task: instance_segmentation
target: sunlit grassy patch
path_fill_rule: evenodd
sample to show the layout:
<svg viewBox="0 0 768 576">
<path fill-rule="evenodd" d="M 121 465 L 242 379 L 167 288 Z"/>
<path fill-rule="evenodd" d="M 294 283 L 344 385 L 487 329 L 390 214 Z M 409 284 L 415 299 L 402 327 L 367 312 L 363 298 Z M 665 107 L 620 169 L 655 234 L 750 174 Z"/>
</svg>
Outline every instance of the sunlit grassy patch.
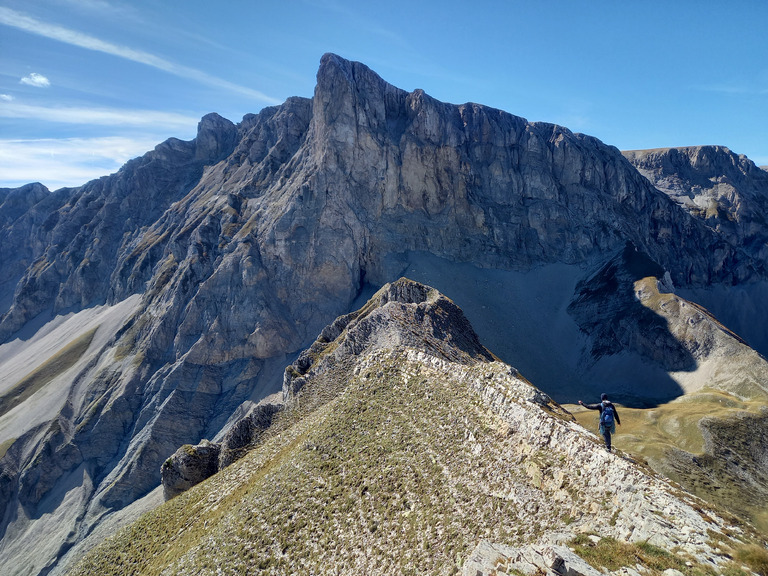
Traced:
<svg viewBox="0 0 768 576">
<path fill-rule="evenodd" d="M 768 549 L 758 545 L 749 545 L 737 550 L 736 558 L 746 564 L 753 571 L 761 576 L 768 576 Z"/>
<path fill-rule="evenodd" d="M 713 456 L 704 454 L 705 444 L 700 425 L 701 419 L 708 418 L 724 422 L 733 421 L 747 414 L 759 415 L 764 403 L 757 400 L 742 400 L 731 394 L 715 390 L 703 389 L 698 392 L 680 397 L 671 402 L 647 409 L 638 409 L 619 406 L 618 410 L 622 422 L 613 438 L 614 447 L 650 464 L 655 469 L 686 486 L 688 490 L 740 516 L 747 515 L 750 520 L 762 530 L 768 530 L 768 511 L 765 507 L 749 505 L 747 498 L 734 483 L 732 478 L 723 476 L 720 482 L 713 481 L 711 477 L 716 471 L 710 466 L 705 466 Z M 578 422 L 587 429 L 597 433 L 598 418 L 597 412 L 584 409 L 576 405 L 568 405 Z M 689 465 L 688 470 L 681 469 L 685 462 L 679 458 L 679 451 L 683 451 L 698 459 L 704 468 Z M 733 426 L 733 435 L 740 435 L 739 428 Z M 734 445 L 743 440 L 733 437 Z"/>
<path fill-rule="evenodd" d="M 601 538 L 596 544 L 586 535 L 580 535 L 569 544 L 578 555 L 595 567 L 615 571 L 623 567 L 629 567 L 634 568 L 638 565 L 644 569 L 643 573 L 654 575 L 660 574 L 669 569 L 675 569 L 689 576 L 716 576 L 716 572 L 712 567 L 692 561 L 679 554 L 674 554 L 664 549 L 645 542 L 630 543 L 617 540 L 613 538 Z"/>
</svg>

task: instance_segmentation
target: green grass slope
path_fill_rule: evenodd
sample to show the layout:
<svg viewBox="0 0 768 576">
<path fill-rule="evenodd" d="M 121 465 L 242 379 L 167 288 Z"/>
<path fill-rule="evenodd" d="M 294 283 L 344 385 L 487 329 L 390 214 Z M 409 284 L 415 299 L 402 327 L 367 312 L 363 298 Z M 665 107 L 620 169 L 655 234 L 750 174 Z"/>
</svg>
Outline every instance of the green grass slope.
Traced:
<svg viewBox="0 0 768 576">
<path fill-rule="evenodd" d="M 576 537 L 589 534 L 622 542 L 644 542 L 690 563 L 689 576 L 715 574 L 715 568 L 728 566 L 734 547 L 761 539 L 747 527 L 726 522 L 706 504 L 632 462 L 602 450 L 598 440 L 508 366 L 483 353 L 461 312 L 444 297 L 418 286 L 385 287 L 374 298 L 378 302 L 333 324 L 310 350 L 285 372 L 292 381 L 289 403 L 251 452 L 229 467 L 149 513 L 86 555 L 70 575 L 356 574 L 459 574 L 466 559 L 482 539 L 514 547 L 537 542 L 582 542 Z M 637 559 L 628 554 L 622 566 L 636 567 Z"/>
</svg>

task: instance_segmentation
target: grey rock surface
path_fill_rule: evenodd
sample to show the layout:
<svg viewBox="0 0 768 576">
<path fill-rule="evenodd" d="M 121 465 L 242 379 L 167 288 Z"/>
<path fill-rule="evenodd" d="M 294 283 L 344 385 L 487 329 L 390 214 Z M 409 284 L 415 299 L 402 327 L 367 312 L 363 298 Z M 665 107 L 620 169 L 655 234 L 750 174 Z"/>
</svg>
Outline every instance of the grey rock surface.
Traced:
<svg viewBox="0 0 768 576">
<path fill-rule="evenodd" d="M 165 500 L 170 499 L 218 472 L 218 464 L 221 445 L 204 440 L 195 446 L 187 445 L 182 446 L 164 462 L 161 472 L 161 476 Z"/>
<path fill-rule="evenodd" d="M 622 153 L 656 187 L 667 194 L 690 213 L 728 239 L 730 243 L 743 247 L 751 253 L 764 261 L 768 258 L 768 174 L 743 155 L 738 155 L 723 146 L 696 146 L 689 147 L 628 151 Z"/>
<path fill-rule="evenodd" d="M 497 544 L 484 540 L 479 543 L 462 567 L 462 576 L 503 576 L 522 573 L 527 575 L 544 574 L 551 576 L 599 576 L 602 572 L 589 564 L 565 546 L 529 545 L 523 548 L 518 548 Z"/>
<path fill-rule="evenodd" d="M 161 481 L 165 500 L 169 500 L 222 470 L 244 455 L 249 450 L 255 447 L 263 434 L 269 429 L 276 414 L 283 409 L 283 404 L 265 403 L 256 404 L 247 415 L 235 421 L 229 428 L 221 442 L 211 442 L 206 439 L 194 446 L 184 445 L 163 463 L 161 470 Z"/>
<path fill-rule="evenodd" d="M 195 141 L 168 140 L 113 174 L 77 188 L 48 192 L 39 186 L 0 191 L 0 279 L 0 342 L 11 344 L 56 318 L 101 304 L 117 304 L 139 294 L 142 302 L 92 361 L 70 380 L 62 412 L 45 425 L 11 437 L 0 424 L 0 443 L 13 443 L 2 460 L 0 562 L 34 574 L 90 533 L 105 515 L 115 513 L 159 485 L 161 464 L 180 447 L 223 433 L 234 410 L 280 389 L 281 380 L 268 377 L 275 362 L 289 363 L 333 319 L 348 312 L 354 299 L 369 286 L 378 287 L 400 276 L 415 251 L 456 263 L 470 263 L 480 270 L 531 271 L 558 264 L 589 269 L 612 258 L 629 242 L 663 269 L 677 288 L 750 287 L 766 281 L 764 253 L 748 239 L 755 237 L 753 224 L 733 233 L 699 218 L 650 184 L 618 150 L 594 138 L 475 104 L 451 105 L 437 101 L 419 90 L 409 93 L 389 85 L 366 66 L 329 54 L 322 57 L 313 99 L 293 98 L 234 124 L 214 114 L 202 118 Z M 63 521 L 49 515 L 61 506 L 69 507 L 67 539 L 51 557 L 30 560 L 19 538 L 42 538 Z"/>
</svg>

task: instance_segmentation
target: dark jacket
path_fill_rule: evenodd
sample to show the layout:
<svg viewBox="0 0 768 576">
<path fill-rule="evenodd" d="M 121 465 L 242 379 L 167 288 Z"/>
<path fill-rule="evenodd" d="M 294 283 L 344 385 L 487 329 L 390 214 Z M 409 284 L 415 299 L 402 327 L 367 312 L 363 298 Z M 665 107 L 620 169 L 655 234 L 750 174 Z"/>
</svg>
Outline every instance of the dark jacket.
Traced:
<svg viewBox="0 0 768 576">
<path fill-rule="evenodd" d="M 614 417 L 617 424 L 621 424 L 618 412 L 615 405 L 614 405 L 609 401 L 607 400 L 602 402 L 594 404 L 582 404 L 582 406 L 588 409 L 593 410 L 599 410 L 601 416 L 604 406 L 609 404 L 613 407 L 614 413 Z"/>
</svg>

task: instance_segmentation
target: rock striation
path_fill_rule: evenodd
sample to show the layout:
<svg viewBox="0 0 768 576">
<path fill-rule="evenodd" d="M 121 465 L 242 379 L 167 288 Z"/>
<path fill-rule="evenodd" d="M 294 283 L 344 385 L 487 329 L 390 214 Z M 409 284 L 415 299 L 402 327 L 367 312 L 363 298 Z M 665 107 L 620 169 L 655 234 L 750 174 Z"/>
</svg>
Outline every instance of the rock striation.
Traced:
<svg viewBox="0 0 768 576">
<path fill-rule="evenodd" d="M 743 155 L 739 155 L 722 146 L 696 146 L 690 147 L 631 151 L 623 152 L 624 156 L 655 186 L 733 245 L 764 262 L 768 257 L 768 229 L 766 218 L 768 211 L 768 174 Z M 752 323 L 746 316 L 765 318 L 768 310 L 762 303 L 768 301 L 764 287 L 752 285 L 733 291 L 727 295 L 702 288 L 689 293 L 690 297 L 716 314 L 720 320 L 734 329 L 764 356 L 768 354 L 768 333 L 760 323 Z M 744 299 L 744 292 L 751 294 Z"/>
<path fill-rule="evenodd" d="M 723 146 L 697 146 L 689 147 L 628 151 L 622 153 L 655 187 L 667 194 L 690 213 L 728 239 L 730 243 L 743 247 L 756 257 L 765 261 L 768 254 L 768 174 L 743 155 L 738 155 Z"/>
<path fill-rule="evenodd" d="M 161 471 L 161 480 L 165 500 L 171 499 L 227 467 L 257 445 L 271 425 L 274 417 L 283 408 L 283 404 L 263 402 L 252 408 L 246 416 L 236 421 L 228 430 L 221 442 L 211 442 L 206 439 L 196 445 L 185 445 L 181 447 L 162 464 Z"/>
<path fill-rule="evenodd" d="M 469 298 L 483 302 L 485 281 L 498 272 L 533 273 L 549 265 L 587 272 L 615 258 L 628 243 L 655 263 L 679 289 L 745 290 L 742 310 L 762 310 L 759 287 L 766 285 L 766 258 L 750 239 L 752 225 L 733 235 L 686 210 L 642 176 L 616 148 L 553 124 L 537 123 L 477 104 L 447 105 L 418 90 L 408 93 L 389 84 L 364 65 L 327 53 L 321 60 L 313 98 L 293 98 L 233 123 L 214 114 L 203 117 L 192 142 L 170 139 L 115 173 L 77 188 L 49 192 L 39 186 L 0 191 L 0 279 L 0 340 L 9 378 L 0 393 L 5 394 L 28 376 L 12 359 L 30 335 L 49 330 L 69 316 L 97 306 L 118 306 L 134 297 L 140 302 L 79 371 L 62 386 L 41 386 L 29 400 L 32 405 L 56 395 L 60 412 L 17 433 L 5 424 L 20 412 L 0 416 L 0 446 L 5 447 L 0 485 L 0 563 L 34 574 L 53 569 L 67 552 L 94 532 L 96 525 L 159 487 L 161 466 L 182 445 L 197 445 L 204 437 L 220 441 L 240 415 L 282 386 L 283 369 L 331 320 L 349 312 L 359 294 L 400 277 L 418 254 L 456 265 L 473 265 L 479 279 Z M 539 321 L 534 331 L 510 338 L 512 351 L 525 340 L 548 345 L 551 327 Z M 233 458 L 258 435 L 258 427 L 233 448 Z M 730 328 L 738 333 L 753 314 L 743 314 Z M 46 542 L 36 555 L 27 554 L 30 541 Z M 620 357 L 628 340 L 619 339 L 611 357 Z M 70 343 L 46 351 L 54 357 Z"/>
</svg>

